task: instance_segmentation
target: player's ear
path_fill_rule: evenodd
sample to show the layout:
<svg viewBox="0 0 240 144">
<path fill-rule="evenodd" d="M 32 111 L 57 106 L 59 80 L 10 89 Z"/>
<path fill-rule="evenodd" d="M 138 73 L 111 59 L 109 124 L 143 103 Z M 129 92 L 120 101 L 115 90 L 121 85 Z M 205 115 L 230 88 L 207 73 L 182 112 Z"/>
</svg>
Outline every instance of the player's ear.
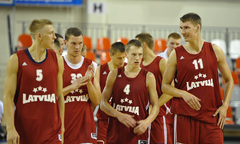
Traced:
<svg viewBox="0 0 240 144">
<path fill-rule="evenodd" d="M 42 34 L 40 33 L 41 32 L 37 33 L 37 38 L 40 39 L 42 38 Z"/>
<path fill-rule="evenodd" d="M 147 46 L 147 43 L 145 42 L 142 43 L 143 48 Z"/>
<path fill-rule="evenodd" d="M 200 24 L 197 24 L 197 30 L 200 31 L 201 29 L 201 28 Z"/>
<path fill-rule="evenodd" d="M 114 56 L 114 54 L 110 52 L 110 56 L 112 60 L 112 56 Z"/>
</svg>

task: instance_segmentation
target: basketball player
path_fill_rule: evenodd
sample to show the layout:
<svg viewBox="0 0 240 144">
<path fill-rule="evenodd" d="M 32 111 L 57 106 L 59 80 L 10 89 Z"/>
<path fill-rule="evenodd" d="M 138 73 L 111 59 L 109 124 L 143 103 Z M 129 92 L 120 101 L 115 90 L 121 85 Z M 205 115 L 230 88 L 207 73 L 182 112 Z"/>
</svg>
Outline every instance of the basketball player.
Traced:
<svg viewBox="0 0 240 144">
<path fill-rule="evenodd" d="M 57 33 L 55 33 L 56 39 L 59 43 L 60 45 L 61 51 L 64 51 L 65 47 L 63 36 Z"/>
<path fill-rule="evenodd" d="M 163 52 L 157 55 L 158 56 L 159 56 L 167 60 L 169 56 L 172 51 L 172 50 L 181 45 L 181 37 L 178 33 L 174 32 L 170 34 L 169 33 L 167 40 L 167 49 Z M 165 143 L 172 144 L 173 142 L 174 132 L 173 127 L 173 123 L 174 117 L 170 110 L 171 108 L 171 101 L 170 101 L 164 106 L 169 106 L 165 108 L 170 111 L 167 111 L 165 116 L 166 120 L 167 134 L 167 143 L 165 140 Z M 164 98 L 163 96 L 162 98 Z"/>
<path fill-rule="evenodd" d="M 175 114 L 174 122 L 175 131 L 176 135 L 174 143 L 198 144 L 203 143 L 212 143 L 223 144 L 223 136 L 222 129 L 224 125 L 227 110 L 231 96 L 233 87 L 233 80 L 222 49 L 216 45 L 203 41 L 200 34 L 202 26 L 200 16 L 194 13 L 188 13 L 180 18 L 180 22 L 181 34 L 187 43 L 173 50 L 169 57 L 167 67 L 163 79 L 163 84 L 162 88 L 163 92 L 173 96 L 171 111 Z M 224 101 L 222 102 L 219 89 L 218 74 L 218 69 L 219 69 L 226 83 L 226 93 Z M 175 83 L 175 87 L 170 85 L 174 78 Z"/>
<path fill-rule="evenodd" d="M 85 44 L 84 43 L 81 51 L 81 55 L 84 57 L 86 57 L 87 53 L 87 48 Z"/>
<path fill-rule="evenodd" d="M 109 124 L 107 134 L 107 144 L 115 144 L 122 143 L 126 144 L 137 143 L 142 143 L 144 144 L 149 143 L 150 139 L 149 130 L 148 128 L 153 120 L 155 119 L 159 111 L 159 107 L 157 99 L 156 84 L 154 76 L 152 73 L 140 68 L 140 64 L 142 59 L 143 49 L 140 41 L 133 39 L 128 42 L 126 46 L 126 50 L 128 61 L 127 65 L 111 71 L 108 76 L 107 80 L 106 85 L 103 91 L 103 96 L 100 107 L 104 112 L 110 116 L 109 120 Z M 148 110 L 150 101 L 152 105 L 152 109 L 150 114 L 148 114 Z M 112 95 L 112 107 L 109 103 L 109 100 Z"/>
<path fill-rule="evenodd" d="M 54 41 L 54 45 L 52 49 L 57 53 L 57 54 L 62 55 L 63 51 L 60 46 L 60 44 L 58 40 L 56 38 Z"/>
<path fill-rule="evenodd" d="M 34 42 L 29 48 L 17 52 L 11 56 L 7 66 L 7 74 L 5 82 L 4 103 L 4 110 L 7 127 L 7 140 L 9 144 L 39 144 L 48 143 L 61 144 L 61 135 L 64 131 L 63 123 L 64 125 L 64 101 L 62 91 L 63 84 L 62 83 L 63 61 L 61 56 L 57 56 L 55 52 L 49 49 L 53 47 L 55 36 L 51 20 L 43 19 L 36 19 L 31 22 L 29 29 Z"/>
<path fill-rule="evenodd" d="M 163 106 L 167 101 L 173 97 L 169 96 L 168 95 L 168 99 L 167 98 L 164 103 L 163 99 L 160 99 L 160 98 L 162 94 L 161 87 L 162 81 L 162 77 L 164 73 L 166 66 L 166 60 L 161 57 L 156 56 L 153 51 L 154 43 L 153 37 L 148 33 L 139 33 L 135 38 L 141 41 L 141 42 L 143 46 L 143 60 L 141 64 L 141 68 L 145 69 L 153 73 L 155 77 L 156 81 L 156 88 L 158 95 L 160 107 L 158 115 L 151 125 L 151 141 L 150 139 L 151 144 L 162 143 L 166 143 L 171 144 L 172 142 L 167 141 L 167 134 L 169 130 L 167 127 L 166 121 L 168 121 L 165 116 L 168 112 L 169 110 L 167 112 L 166 108 L 169 109 L 167 106 Z"/>
<path fill-rule="evenodd" d="M 98 75 L 96 74 L 98 78 L 100 83 L 101 90 L 102 92 L 105 86 L 107 77 L 110 71 L 117 68 L 121 67 L 124 65 L 125 55 L 126 57 L 125 49 L 125 45 L 121 42 L 116 42 L 111 45 L 110 52 L 111 61 L 101 65 L 102 66 L 98 66 L 98 71 L 100 72 Z M 100 109 L 98 109 L 97 116 L 98 121 L 97 122 L 97 140 L 99 144 L 106 144 L 106 139 L 108 124 L 108 120 L 109 116 L 106 114 Z"/>
<path fill-rule="evenodd" d="M 81 51 L 83 44 L 83 34 L 78 28 L 72 27 L 67 30 L 65 36 L 67 51 L 67 55 L 64 56 L 64 62 L 63 85 L 63 91 L 65 102 L 65 135 L 64 140 L 65 138 L 64 144 L 87 143 L 91 143 L 96 144 L 97 140 L 95 124 L 93 116 L 93 111 L 92 107 L 97 106 L 100 102 L 101 98 L 100 87 L 97 78 L 93 78 L 96 71 L 97 65 L 96 63 L 89 59 L 85 58 L 81 55 Z"/>
<path fill-rule="evenodd" d="M 159 56 L 160 56 L 167 60 L 168 60 L 168 58 L 173 49 L 174 49 L 179 46 L 181 45 L 181 37 L 178 33 L 174 32 L 170 34 L 169 34 L 167 39 L 167 43 L 166 46 L 167 44 L 167 49 L 164 50 L 166 51 L 159 53 L 161 54 L 156 55 Z"/>
</svg>

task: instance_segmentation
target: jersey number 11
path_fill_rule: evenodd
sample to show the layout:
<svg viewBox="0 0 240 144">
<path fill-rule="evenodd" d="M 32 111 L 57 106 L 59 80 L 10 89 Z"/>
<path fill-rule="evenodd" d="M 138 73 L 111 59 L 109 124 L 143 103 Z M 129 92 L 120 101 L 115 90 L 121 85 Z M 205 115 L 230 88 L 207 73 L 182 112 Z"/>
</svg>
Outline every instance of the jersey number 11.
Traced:
<svg viewBox="0 0 240 144">
<path fill-rule="evenodd" d="M 196 70 L 199 69 L 198 65 L 199 63 L 200 69 L 203 69 L 203 62 L 201 58 L 197 61 L 196 59 L 194 60 L 193 60 L 192 64 L 194 65 Z"/>
</svg>

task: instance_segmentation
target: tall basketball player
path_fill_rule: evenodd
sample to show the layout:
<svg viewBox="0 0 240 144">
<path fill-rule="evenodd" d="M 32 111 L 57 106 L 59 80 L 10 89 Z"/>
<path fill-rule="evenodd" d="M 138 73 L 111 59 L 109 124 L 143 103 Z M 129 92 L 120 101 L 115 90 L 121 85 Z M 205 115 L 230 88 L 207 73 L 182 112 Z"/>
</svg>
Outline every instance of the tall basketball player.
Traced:
<svg viewBox="0 0 240 144">
<path fill-rule="evenodd" d="M 63 85 L 62 81 L 63 65 L 63 61 L 61 56 L 56 56 L 55 52 L 49 49 L 53 47 L 55 36 L 51 21 L 46 19 L 40 19 L 38 20 L 33 20 L 30 25 L 29 30 L 34 41 L 31 47 L 27 49 L 19 51 L 11 56 L 7 66 L 7 74 L 5 82 L 4 101 L 4 108 L 7 127 L 7 140 L 9 144 L 26 143 L 33 144 L 52 143 L 61 144 L 61 133 L 65 132 L 63 127 L 64 121 L 64 102 L 62 90 Z"/>
<path fill-rule="evenodd" d="M 187 43 L 173 50 L 169 57 L 167 67 L 163 79 L 163 84 L 162 89 L 164 93 L 174 96 L 172 103 L 172 111 L 175 115 L 174 123 L 175 131 L 175 143 L 184 143 L 188 144 L 193 143 L 197 144 L 204 143 L 214 143 L 223 144 L 223 136 L 222 129 L 224 125 L 227 110 L 231 96 L 233 87 L 233 80 L 222 49 L 216 45 L 203 41 L 201 34 L 202 25 L 200 16 L 194 13 L 189 13 L 184 15 L 180 19 L 181 34 Z M 226 93 L 224 101 L 222 102 L 219 89 L 218 72 L 218 68 L 221 73 L 226 83 Z M 170 85 L 174 78 L 175 83 L 175 87 Z"/>
</svg>

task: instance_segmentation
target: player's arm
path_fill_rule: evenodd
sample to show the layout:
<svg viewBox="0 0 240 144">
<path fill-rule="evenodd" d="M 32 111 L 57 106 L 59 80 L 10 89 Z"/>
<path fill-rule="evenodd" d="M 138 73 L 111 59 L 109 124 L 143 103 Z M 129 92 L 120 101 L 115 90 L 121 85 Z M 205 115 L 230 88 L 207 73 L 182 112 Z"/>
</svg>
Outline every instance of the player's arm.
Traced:
<svg viewBox="0 0 240 144">
<path fill-rule="evenodd" d="M 231 98 L 233 88 L 234 84 L 230 69 L 229 68 L 227 64 L 225 56 L 221 48 L 216 45 L 213 44 L 213 48 L 217 58 L 218 64 L 218 68 L 220 71 L 225 81 L 225 91 L 224 96 L 225 94 L 224 100 L 222 106 L 218 108 L 214 115 L 215 117 L 218 113 L 219 115 L 218 126 L 221 128 L 225 127 L 224 126 L 227 110 L 229 106 L 229 102 Z"/>
<path fill-rule="evenodd" d="M 162 106 L 172 98 L 172 96 L 166 94 L 162 94 L 158 99 L 159 105 L 160 108 Z M 159 62 L 159 69 L 161 73 L 162 78 L 164 74 L 166 68 L 167 62 L 163 57 Z M 152 109 L 152 105 L 150 105 L 149 108 L 149 113 L 150 113 Z"/>
<path fill-rule="evenodd" d="M 103 111 L 110 116 L 113 117 L 117 118 L 118 120 L 126 126 L 129 127 L 133 127 L 136 125 L 136 121 L 133 118 L 133 116 L 126 114 L 120 112 L 116 110 L 109 104 L 109 100 L 112 95 L 114 85 L 117 75 L 118 71 L 119 70 L 115 69 L 111 71 L 110 72 L 108 75 L 105 88 L 104 89 L 102 95 L 102 99 L 100 105 L 101 110 Z"/>
<path fill-rule="evenodd" d="M 92 83 L 91 79 L 88 80 L 87 87 L 89 95 L 89 97 L 93 106 L 94 107 L 95 107 L 100 104 L 101 99 L 102 95 L 101 97 L 101 91 L 99 82 L 98 78 L 99 80 L 99 74 L 100 72 L 98 68 L 96 68 L 96 71 L 94 76 L 93 83 Z"/>
<path fill-rule="evenodd" d="M 193 109 L 198 110 L 200 110 L 201 105 L 200 104 L 200 99 L 195 96 L 184 90 L 182 90 L 178 89 L 171 85 L 172 82 L 175 76 L 175 75 L 177 68 L 177 63 L 176 54 L 175 50 L 173 50 L 170 55 L 168 59 L 167 64 L 166 70 L 163 76 L 162 87 L 162 92 L 165 94 L 172 95 L 170 96 L 176 97 L 183 98 L 186 103 Z"/>
<path fill-rule="evenodd" d="M 60 115 L 62 124 L 62 144 L 63 142 L 64 135 L 63 135 L 65 130 L 64 125 L 64 120 L 65 106 L 63 92 L 63 75 L 62 77 L 63 73 L 64 65 L 62 57 L 59 55 L 57 55 L 58 63 L 59 70 L 57 76 L 57 94 L 59 106 L 60 111 Z"/>
<path fill-rule="evenodd" d="M 94 83 L 99 83 L 99 88 L 98 88 L 101 93 L 101 87 L 100 87 L 100 65 L 99 66 L 97 66 L 96 73 L 95 73 Z M 95 109 L 96 108 L 96 105 L 92 105 L 93 106 L 93 112 Z M 102 97 L 102 94 L 99 95 L 99 99 L 101 100 Z M 95 79 L 97 79 L 96 81 Z M 98 86 L 95 86 L 98 87 Z M 97 85 L 97 84 L 96 85 Z"/>
<path fill-rule="evenodd" d="M 172 98 L 173 96 L 165 94 L 162 94 L 159 98 L 158 100 L 160 108 L 162 106 Z M 162 58 L 159 63 L 159 68 L 161 73 L 162 79 L 164 74 L 164 73 L 166 69 L 167 63 L 167 61 L 163 58 Z"/>
<path fill-rule="evenodd" d="M 63 95 L 65 96 L 72 91 L 73 91 L 84 85 L 87 85 L 87 79 L 88 81 L 87 77 L 81 77 L 77 79 L 73 82 L 73 83 L 63 88 Z"/>
<path fill-rule="evenodd" d="M 154 120 L 157 116 L 159 112 L 158 93 L 157 95 L 156 86 L 156 81 L 154 75 L 152 73 L 148 72 L 147 74 L 146 83 L 148 89 L 149 97 L 152 107 L 152 109 L 149 115 L 145 120 L 141 120 L 137 122 L 138 126 L 134 128 L 134 133 L 140 135 L 144 133 L 152 121 L 154 121 Z"/>
<path fill-rule="evenodd" d="M 6 123 L 7 129 L 7 139 L 8 143 L 12 143 L 16 144 L 17 143 L 19 144 L 19 139 L 20 139 L 19 135 L 16 130 L 14 123 L 14 99 L 17 86 L 17 82 L 18 64 L 18 58 L 16 54 L 15 54 L 11 56 L 7 65 L 7 73 L 5 81 L 4 96 L 3 100 L 4 106 L 4 111 Z"/>
<path fill-rule="evenodd" d="M 98 81 L 100 86 L 100 66 L 101 68 L 100 64 L 97 68 L 95 76 L 95 77 Z"/>
</svg>

